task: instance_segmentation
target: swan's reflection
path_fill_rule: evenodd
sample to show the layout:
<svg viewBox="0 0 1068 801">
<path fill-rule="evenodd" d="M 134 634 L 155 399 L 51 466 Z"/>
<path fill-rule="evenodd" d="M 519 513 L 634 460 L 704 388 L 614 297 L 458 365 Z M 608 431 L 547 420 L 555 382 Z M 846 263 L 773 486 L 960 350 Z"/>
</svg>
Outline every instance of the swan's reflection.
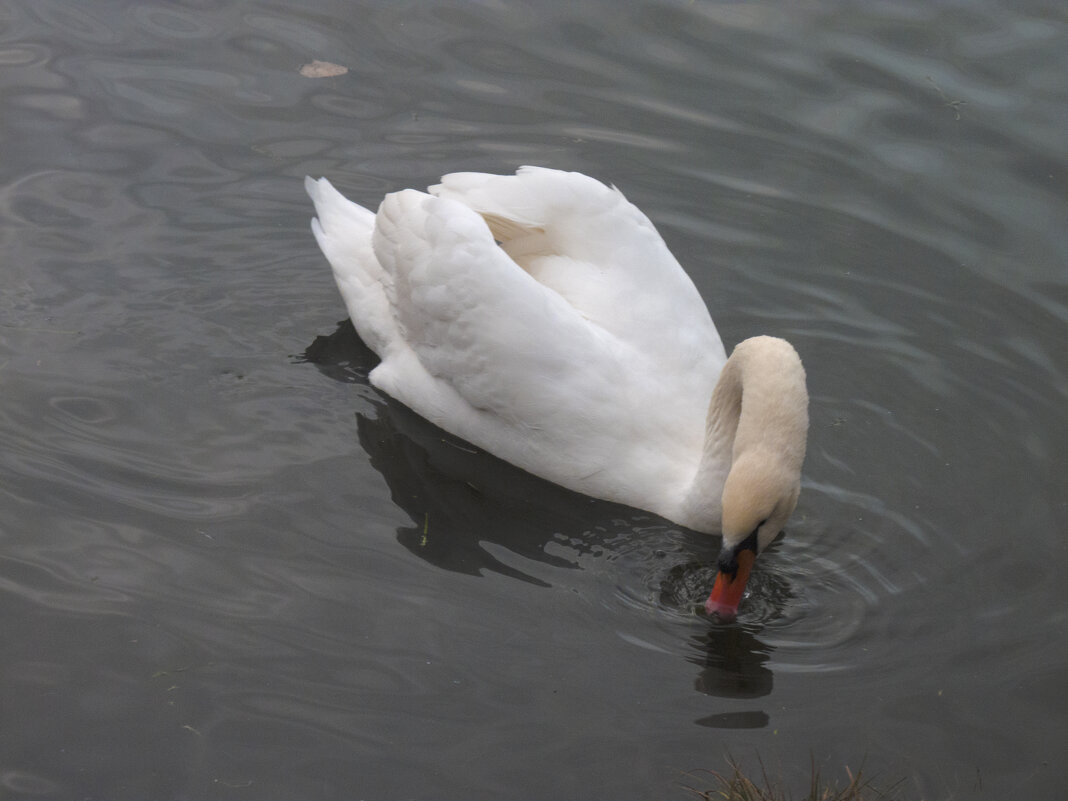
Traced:
<svg viewBox="0 0 1068 801">
<path fill-rule="evenodd" d="M 753 633 L 736 624 L 714 626 L 693 640 L 697 654 L 688 660 L 700 666 L 701 670 L 695 683 L 695 688 L 702 693 L 726 698 L 747 699 L 769 696 L 773 688 L 773 673 L 766 665 L 773 651 L 772 647 L 760 641 Z"/>
<path fill-rule="evenodd" d="M 582 496 L 530 475 L 437 428 L 402 405 L 378 394 L 368 397 L 374 413 L 357 415 L 359 440 L 388 484 L 394 502 L 408 514 L 414 524 L 397 529 L 397 540 L 412 553 L 438 567 L 475 576 L 488 570 L 546 587 L 547 582 L 497 558 L 485 547 L 496 545 L 527 560 L 558 568 L 578 568 L 576 560 L 584 554 L 612 551 L 633 540 L 635 511 L 631 509 Z M 773 649 L 754 636 L 761 626 L 743 623 L 714 623 L 690 640 L 688 660 L 700 668 L 694 687 L 702 694 L 730 699 L 755 699 L 771 694 L 774 676 L 767 664 Z M 329 337 L 318 337 L 305 353 L 305 359 L 336 380 L 363 385 L 378 359 L 360 340 L 347 320 Z M 711 580 L 711 561 L 681 565 L 664 576 L 660 603 L 679 609 L 700 606 Z M 755 575 L 752 581 L 759 604 L 749 603 L 763 623 L 774 618 L 791 593 L 779 577 Z M 721 728 L 759 728 L 769 723 L 764 711 L 718 713 L 694 721 L 700 725 Z M 550 543 L 561 544 L 557 554 L 551 553 Z"/>
<path fill-rule="evenodd" d="M 576 568 L 574 561 L 548 553 L 547 544 L 555 540 L 565 542 L 572 553 L 600 546 L 591 540 L 593 524 L 601 515 L 591 510 L 590 516 L 575 516 L 575 508 L 595 503 L 536 478 L 492 457 L 426 422 L 398 402 L 388 401 L 377 406 L 376 416 L 358 415 L 359 440 L 388 484 L 394 501 L 411 517 L 415 525 L 398 529 L 397 540 L 414 554 L 441 568 L 474 575 L 488 570 L 539 584 L 546 583 L 500 561 L 487 550 L 485 544 L 497 544 L 524 558 L 557 567 Z"/>
<path fill-rule="evenodd" d="M 691 638 L 692 654 L 686 659 L 701 668 L 695 680 L 695 689 L 702 694 L 719 698 L 739 700 L 762 698 L 773 693 L 774 674 L 767 664 L 775 648 L 760 641 L 750 628 L 734 622 L 730 624 L 714 624 L 706 631 Z M 693 722 L 699 726 L 722 729 L 753 729 L 766 727 L 770 721 L 769 715 L 759 708 L 721 712 L 701 717 Z"/>
<path fill-rule="evenodd" d="M 742 618 L 729 624 L 713 621 L 708 629 L 690 638 L 690 655 L 686 659 L 701 668 L 695 680 L 695 689 L 700 693 L 718 698 L 742 700 L 763 698 L 771 695 L 774 688 L 774 673 L 768 665 L 776 648 L 758 638 L 765 624 L 781 616 L 792 595 L 789 583 L 773 571 L 754 575 L 755 581 Z M 694 721 L 697 725 L 720 729 L 763 728 L 769 725 L 769 715 L 760 708 L 723 712 L 702 717 Z"/>
<path fill-rule="evenodd" d="M 561 552 L 575 556 L 604 550 L 604 543 L 617 535 L 604 521 L 626 520 L 634 510 L 582 496 L 533 476 L 486 453 L 432 425 L 401 404 L 381 395 L 370 400 L 374 413 L 357 415 L 359 441 L 390 488 L 393 501 L 410 516 L 414 524 L 397 530 L 398 541 L 417 556 L 441 568 L 472 575 L 488 570 L 544 586 L 546 582 L 500 561 L 485 546 L 498 545 L 519 556 L 557 568 L 577 568 L 573 559 L 548 552 L 549 543 L 562 543 Z M 318 337 L 305 353 L 305 359 L 336 380 L 362 384 L 378 359 L 359 339 L 348 320 L 328 337 Z"/>
</svg>

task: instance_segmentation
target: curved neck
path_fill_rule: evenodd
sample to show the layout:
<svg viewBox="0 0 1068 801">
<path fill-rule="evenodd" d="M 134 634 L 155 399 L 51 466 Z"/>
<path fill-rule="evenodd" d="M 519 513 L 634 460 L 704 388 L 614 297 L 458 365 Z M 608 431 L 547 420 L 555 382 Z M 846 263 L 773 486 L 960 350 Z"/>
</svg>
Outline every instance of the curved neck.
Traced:
<svg viewBox="0 0 1068 801">
<path fill-rule="evenodd" d="M 787 469 L 799 474 L 804 457 L 808 424 L 808 398 L 803 367 L 795 350 L 784 340 L 760 335 L 738 344 L 724 366 L 713 392 L 706 419 L 705 441 L 700 462 L 684 500 L 680 522 L 698 531 L 719 532 L 721 524 L 723 488 L 732 465 L 747 452 L 761 451 L 765 459 L 772 460 Z"/>
</svg>

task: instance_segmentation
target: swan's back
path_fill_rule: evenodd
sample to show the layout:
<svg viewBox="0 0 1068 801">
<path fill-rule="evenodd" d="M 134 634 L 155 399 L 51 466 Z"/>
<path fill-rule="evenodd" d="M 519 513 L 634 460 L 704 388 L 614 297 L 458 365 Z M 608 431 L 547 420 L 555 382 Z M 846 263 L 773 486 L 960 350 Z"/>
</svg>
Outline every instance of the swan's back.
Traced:
<svg viewBox="0 0 1068 801">
<path fill-rule="evenodd" d="M 626 343 L 677 378 L 696 369 L 717 373 L 726 359 L 721 341 L 702 298 L 647 217 L 617 190 L 583 174 L 525 166 L 511 177 L 468 172 L 447 175 L 428 191 L 437 196 L 455 200 L 480 213 L 507 254 L 538 281 L 558 293 L 585 318 Z"/>
<path fill-rule="evenodd" d="M 323 179 L 306 183 L 319 217 L 314 229 L 360 336 L 383 360 L 371 375 L 372 383 L 436 424 L 530 472 L 586 494 L 655 510 L 667 506 L 666 496 L 688 486 L 700 458 L 708 402 L 725 357 L 720 339 L 700 296 L 646 217 L 616 190 L 579 174 L 525 167 L 515 177 L 462 173 L 445 176 L 428 194 L 410 190 L 387 195 L 375 216 L 346 200 Z"/>
</svg>

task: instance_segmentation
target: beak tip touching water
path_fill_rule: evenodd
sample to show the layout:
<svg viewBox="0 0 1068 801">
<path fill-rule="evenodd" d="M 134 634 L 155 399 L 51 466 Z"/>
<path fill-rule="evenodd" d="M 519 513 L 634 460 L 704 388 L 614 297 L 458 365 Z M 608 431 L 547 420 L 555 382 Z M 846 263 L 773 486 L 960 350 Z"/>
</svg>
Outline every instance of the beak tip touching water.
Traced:
<svg viewBox="0 0 1068 801">
<path fill-rule="evenodd" d="M 734 620 L 737 614 L 737 607 L 715 600 L 712 596 L 705 602 L 705 612 L 710 616 L 715 616 L 725 621 L 730 621 Z"/>
<path fill-rule="evenodd" d="M 732 574 L 720 571 L 717 575 L 711 594 L 705 604 L 705 611 L 709 616 L 716 615 L 722 620 L 729 621 L 735 619 L 755 557 L 755 552 L 748 550 L 743 550 L 738 555 L 736 572 Z"/>
</svg>

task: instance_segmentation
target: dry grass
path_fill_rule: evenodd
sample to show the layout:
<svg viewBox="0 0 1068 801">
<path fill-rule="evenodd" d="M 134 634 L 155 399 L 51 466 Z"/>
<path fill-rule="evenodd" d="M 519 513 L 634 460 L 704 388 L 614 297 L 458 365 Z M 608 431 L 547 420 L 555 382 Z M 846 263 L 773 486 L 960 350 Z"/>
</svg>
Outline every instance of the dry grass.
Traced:
<svg viewBox="0 0 1068 801">
<path fill-rule="evenodd" d="M 875 788 L 869 779 L 863 777 L 863 766 L 854 774 L 846 767 L 849 783 L 844 787 L 824 782 L 819 770 L 813 762 L 811 783 L 806 794 L 799 797 L 789 795 L 778 785 L 770 779 L 764 764 L 760 761 L 760 776 L 755 780 L 745 773 L 737 761 L 732 758 L 727 758 L 732 772 L 728 775 L 709 770 L 694 771 L 687 774 L 691 780 L 698 780 L 702 784 L 712 784 L 712 788 L 704 789 L 682 785 L 704 801 L 894 801 L 897 797 L 893 793 L 897 785 L 884 790 Z"/>
</svg>

